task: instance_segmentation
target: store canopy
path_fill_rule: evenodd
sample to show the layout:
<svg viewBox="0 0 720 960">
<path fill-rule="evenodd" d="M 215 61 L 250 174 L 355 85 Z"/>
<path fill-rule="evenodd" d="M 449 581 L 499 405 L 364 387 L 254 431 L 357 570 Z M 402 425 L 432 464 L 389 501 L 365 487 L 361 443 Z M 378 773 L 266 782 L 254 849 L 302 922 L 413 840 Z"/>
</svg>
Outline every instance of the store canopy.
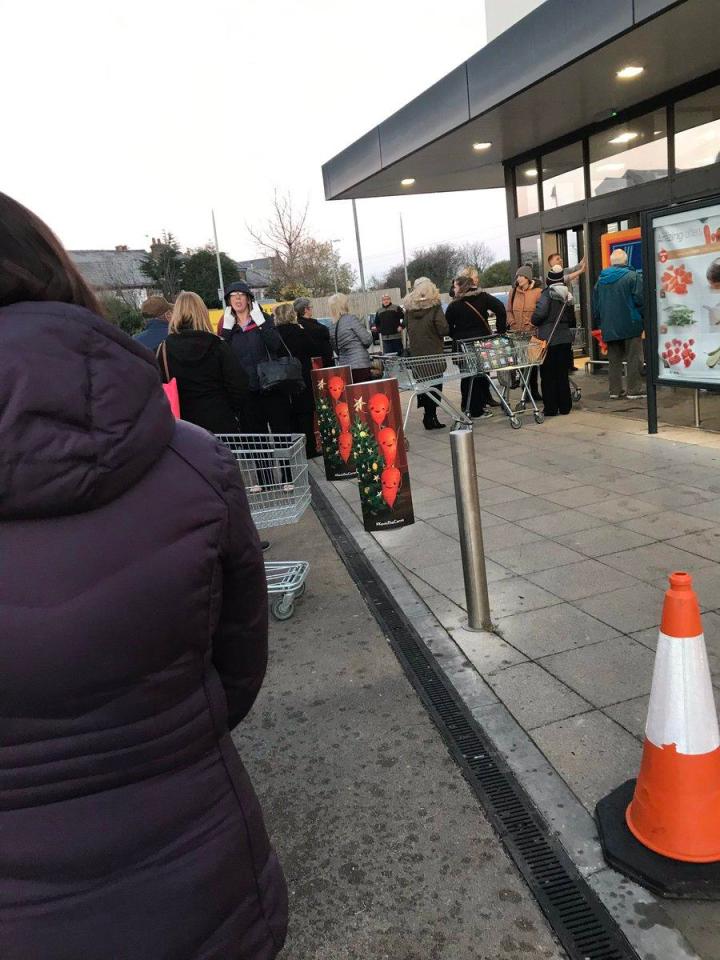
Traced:
<svg viewBox="0 0 720 960">
<path fill-rule="evenodd" d="M 343 199 L 504 187 L 503 162 L 612 117 L 617 113 L 719 69 L 718 36 L 720 0 L 602 0 L 548 0 L 410 103 L 323 165 L 326 199 Z M 628 65 L 644 66 L 644 72 L 633 80 L 618 80 L 616 72 Z M 492 145 L 481 152 L 472 148 L 474 143 Z M 414 184 L 402 187 L 401 180 L 413 178 Z"/>
</svg>

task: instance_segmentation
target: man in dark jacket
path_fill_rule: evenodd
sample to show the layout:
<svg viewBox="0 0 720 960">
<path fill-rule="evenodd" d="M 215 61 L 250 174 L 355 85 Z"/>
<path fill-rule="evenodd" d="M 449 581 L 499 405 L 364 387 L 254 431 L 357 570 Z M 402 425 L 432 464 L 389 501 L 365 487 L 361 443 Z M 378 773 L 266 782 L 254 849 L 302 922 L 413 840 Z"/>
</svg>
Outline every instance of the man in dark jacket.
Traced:
<svg viewBox="0 0 720 960">
<path fill-rule="evenodd" d="M 304 296 L 294 300 L 293 307 L 299 324 L 309 335 L 313 344 L 313 355 L 321 357 L 325 366 L 333 366 L 334 358 L 329 329 L 312 316 L 312 308 L 310 300 Z"/>
<path fill-rule="evenodd" d="M 602 270 L 593 292 L 592 307 L 594 328 L 600 327 L 603 338 L 608 348 L 610 399 L 618 399 L 622 393 L 623 362 L 627 363 L 627 399 L 637 399 L 646 396 L 642 373 L 643 351 L 641 336 L 643 331 L 643 290 L 642 275 L 628 266 L 627 252 L 619 248 L 612 252 L 610 259 L 611 266 Z"/>
<path fill-rule="evenodd" d="M 507 322 L 506 309 L 500 300 L 479 289 L 477 271 L 467 268 L 455 281 L 455 299 L 450 302 L 445 313 L 451 335 L 454 341 L 487 337 L 492 334 L 488 318 L 490 311 L 496 316 L 496 332 L 502 334 L 507 332 Z M 498 405 L 490 396 L 490 389 L 486 377 L 482 375 L 474 378 L 464 378 L 461 382 L 462 407 L 465 412 L 474 419 L 485 419 L 492 416 L 492 412 L 485 409 L 487 404 Z"/>
<path fill-rule="evenodd" d="M 386 294 L 382 296 L 381 307 L 376 313 L 372 326 L 373 332 L 378 332 L 382 339 L 382 349 L 384 354 L 393 355 L 400 355 L 402 351 L 402 333 L 404 322 L 404 313 L 402 308 L 393 304 L 390 296 Z"/>
<path fill-rule="evenodd" d="M 162 296 L 151 296 L 141 305 L 141 312 L 145 320 L 145 328 L 133 338 L 141 343 L 154 353 L 168 335 L 168 326 L 172 315 L 173 305 Z"/>
</svg>

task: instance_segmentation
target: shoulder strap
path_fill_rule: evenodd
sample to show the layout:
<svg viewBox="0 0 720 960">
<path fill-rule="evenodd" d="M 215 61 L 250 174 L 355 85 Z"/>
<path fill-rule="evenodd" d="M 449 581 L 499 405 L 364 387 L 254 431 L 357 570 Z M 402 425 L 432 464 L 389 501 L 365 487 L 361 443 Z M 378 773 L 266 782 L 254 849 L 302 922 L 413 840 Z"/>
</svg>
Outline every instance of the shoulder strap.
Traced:
<svg viewBox="0 0 720 960">
<path fill-rule="evenodd" d="M 156 358 L 161 362 L 161 369 L 164 375 L 164 382 L 169 384 L 170 380 L 169 371 L 167 358 L 166 341 L 163 340 L 156 353 Z"/>
<path fill-rule="evenodd" d="M 556 319 L 549 336 L 548 337 L 546 342 L 549 346 L 551 340 L 555 333 L 558 325 L 561 319 L 567 305 L 568 305 L 567 299 L 563 304 L 563 305 Z"/>
<path fill-rule="evenodd" d="M 485 317 L 468 301 L 465 302 L 473 311 L 483 322 L 490 330 L 489 325 L 486 317 Z"/>
</svg>

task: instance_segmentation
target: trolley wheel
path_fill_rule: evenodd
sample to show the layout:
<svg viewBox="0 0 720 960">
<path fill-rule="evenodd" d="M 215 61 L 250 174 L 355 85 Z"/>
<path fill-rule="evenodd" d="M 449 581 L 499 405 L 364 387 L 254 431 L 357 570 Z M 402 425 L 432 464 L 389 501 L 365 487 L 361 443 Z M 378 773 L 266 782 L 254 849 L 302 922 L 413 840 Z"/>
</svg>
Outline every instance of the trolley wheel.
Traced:
<svg viewBox="0 0 720 960">
<path fill-rule="evenodd" d="M 526 402 L 524 401 L 518 401 L 515 406 L 515 411 L 517 412 L 521 412 L 525 410 L 526 408 Z"/>
<path fill-rule="evenodd" d="M 579 402 L 582 397 L 582 392 L 580 388 L 575 388 L 572 394 L 572 398 L 574 402 Z"/>
<path fill-rule="evenodd" d="M 543 413 L 538 411 L 534 413 L 534 417 L 535 421 L 537 424 L 541 424 L 545 421 L 545 417 Z"/>
<path fill-rule="evenodd" d="M 293 599 L 295 601 L 299 600 L 305 595 L 306 589 L 306 583 L 304 580 L 303 582 L 294 594 Z"/>
<path fill-rule="evenodd" d="M 279 621 L 284 621 L 290 619 L 294 613 L 294 601 L 292 598 L 288 600 L 283 596 L 271 602 L 271 612 L 275 619 Z"/>
<path fill-rule="evenodd" d="M 510 419 L 510 424 L 513 429 L 520 429 L 522 426 L 522 420 L 518 416 L 514 415 Z"/>
</svg>

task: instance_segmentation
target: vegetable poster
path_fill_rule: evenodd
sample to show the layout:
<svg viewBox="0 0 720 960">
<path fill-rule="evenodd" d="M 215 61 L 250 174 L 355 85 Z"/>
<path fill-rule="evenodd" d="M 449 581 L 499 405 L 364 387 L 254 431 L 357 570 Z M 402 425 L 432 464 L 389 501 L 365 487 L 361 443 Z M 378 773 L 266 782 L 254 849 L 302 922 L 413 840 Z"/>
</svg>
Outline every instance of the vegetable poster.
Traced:
<svg viewBox="0 0 720 960">
<path fill-rule="evenodd" d="M 351 382 L 351 368 L 347 366 L 312 369 L 311 375 L 326 476 L 327 480 L 340 480 L 355 479 L 356 473 L 352 453 L 352 441 L 350 433 L 350 415 L 344 393 L 346 385 Z"/>
<path fill-rule="evenodd" d="M 414 515 L 397 379 L 383 379 L 377 381 L 346 386 L 345 396 L 351 415 L 352 452 L 357 473 L 364 527 L 369 532 L 394 529 L 414 523 Z"/>
<path fill-rule="evenodd" d="M 657 323 L 660 381 L 716 384 L 720 385 L 720 204 L 653 219 L 656 284 Z"/>
</svg>

